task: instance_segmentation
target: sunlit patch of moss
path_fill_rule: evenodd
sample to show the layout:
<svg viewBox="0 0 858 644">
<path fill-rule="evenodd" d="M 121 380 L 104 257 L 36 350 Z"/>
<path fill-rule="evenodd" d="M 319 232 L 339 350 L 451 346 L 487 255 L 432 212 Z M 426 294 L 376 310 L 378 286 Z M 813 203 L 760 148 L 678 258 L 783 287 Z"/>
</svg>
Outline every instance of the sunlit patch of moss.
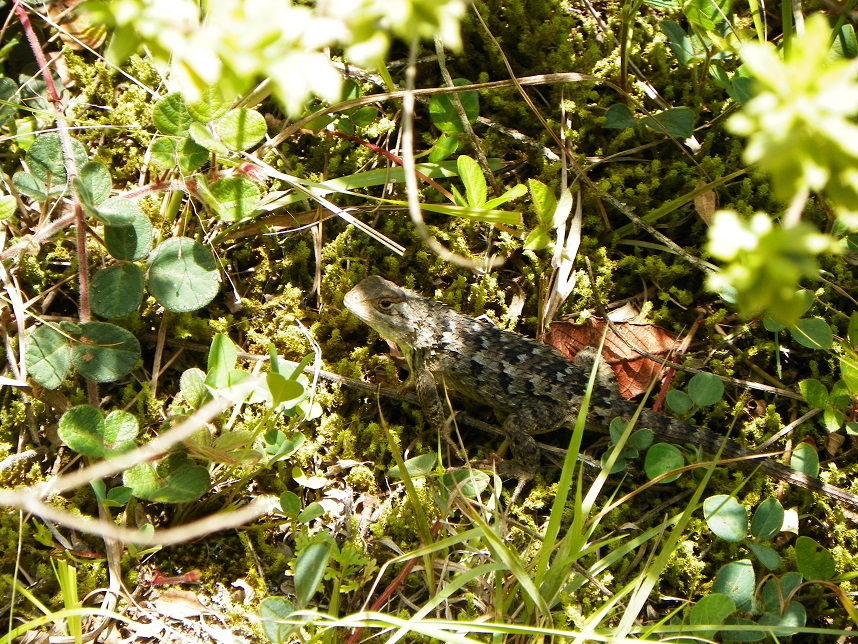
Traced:
<svg viewBox="0 0 858 644">
<path fill-rule="evenodd" d="M 350 469 L 346 479 L 347 484 L 357 492 L 365 492 L 374 493 L 378 491 L 377 483 L 374 472 L 368 467 L 364 465 L 360 465 Z"/>
<path fill-rule="evenodd" d="M 104 137 L 104 130 L 98 128 L 76 132 L 75 136 L 93 149 L 92 160 L 99 161 L 109 166 L 115 186 L 137 181 L 140 175 L 144 156 L 151 138 L 149 132 L 154 94 L 124 77 L 100 60 L 92 61 L 66 50 L 66 61 L 70 75 L 77 83 L 77 91 L 75 116 L 81 120 L 112 128 L 116 135 Z M 133 69 L 149 80 L 153 80 L 153 70 L 145 65 L 142 58 L 135 57 Z M 109 106 L 107 110 L 95 106 Z M 121 91 L 116 91 L 121 84 Z"/>
<path fill-rule="evenodd" d="M 24 254 L 19 259 L 19 263 L 18 270 L 22 280 L 27 284 L 31 285 L 35 289 L 41 291 L 45 289 L 48 282 L 48 275 L 43 264 L 39 258 L 28 254 Z"/>
<path fill-rule="evenodd" d="M 183 313 L 172 316 L 172 326 L 171 331 L 174 338 L 181 340 L 189 340 L 207 343 L 216 333 L 221 332 L 228 334 L 231 325 L 226 323 L 224 318 L 214 319 L 207 319 L 194 314 Z"/>
</svg>

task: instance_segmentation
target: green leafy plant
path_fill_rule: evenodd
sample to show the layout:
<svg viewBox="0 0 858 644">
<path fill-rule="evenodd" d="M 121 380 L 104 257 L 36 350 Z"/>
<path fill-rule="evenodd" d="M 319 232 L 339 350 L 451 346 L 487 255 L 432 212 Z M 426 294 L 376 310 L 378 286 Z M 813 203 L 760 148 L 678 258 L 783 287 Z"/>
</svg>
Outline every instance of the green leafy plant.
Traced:
<svg viewBox="0 0 858 644">
<path fill-rule="evenodd" d="M 429 112 L 432 123 L 442 134 L 429 152 L 429 161 L 433 163 L 439 163 L 458 151 L 465 130 L 459 115 L 450 96 L 444 94 L 430 97 L 429 106 Z M 479 115 L 479 94 L 474 91 L 457 92 L 457 94 L 469 123 L 473 126 Z M 466 79 L 458 78 L 452 80 L 455 86 L 464 86 L 472 84 Z"/>
<path fill-rule="evenodd" d="M 730 631 L 730 626 L 747 626 L 755 624 L 765 627 L 764 631 L 776 636 L 786 636 L 794 633 L 806 624 L 806 612 L 803 604 L 796 600 L 796 595 L 804 586 L 820 584 L 834 590 L 844 608 L 854 618 L 858 615 L 851 601 L 837 584 L 849 577 L 835 577 L 835 563 L 832 554 L 810 537 L 800 535 L 795 542 L 794 552 L 797 571 L 788 571 L 778 575 L 768 572 L 759 587 L 753 563 L 746 558 L 723 565 L 717 573 L 711 592 L 703 601 L 717 616 L 718 622 L 724 625 L 723 636 L 730 641 L 756 641 L 763 638 L 760 632 Z M 769 572 L 781 569 L 782 561 L 775 549 L 766 543 L 779 536 L 786 520 L 786 512 L 776 499 L 768 499 L 762 502 L 749 522 L 747 510 L 732 497 L 725 495 L 708 497 L 703 504 L 704 515 L 709 528 L 720 539 L 742 545 L 752 552 L 759 563 Z"/>
</svg>

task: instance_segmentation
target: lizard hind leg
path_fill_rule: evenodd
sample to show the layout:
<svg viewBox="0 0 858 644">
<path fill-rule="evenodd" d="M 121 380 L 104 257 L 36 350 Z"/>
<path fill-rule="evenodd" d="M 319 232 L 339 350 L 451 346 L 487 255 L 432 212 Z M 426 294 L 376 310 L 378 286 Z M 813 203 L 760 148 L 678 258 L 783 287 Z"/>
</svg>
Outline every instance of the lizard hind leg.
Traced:
<svg viewBox="0 0 858 644">
<path fill-rule="evenodd" d="M 503 423 L 503 431 L 509 442 L 514 459 L 523 466 L 535 472 L 539 465 L 540 459 L 540 452 L 537 444 L 533 436 L 540 433 L 550 432 L 562 426 L 568 419 L 568 409 L 559 405 L 553 400 L 544 400 L 535 396 L 527 407 L 510 414 Z"/>
</svg>

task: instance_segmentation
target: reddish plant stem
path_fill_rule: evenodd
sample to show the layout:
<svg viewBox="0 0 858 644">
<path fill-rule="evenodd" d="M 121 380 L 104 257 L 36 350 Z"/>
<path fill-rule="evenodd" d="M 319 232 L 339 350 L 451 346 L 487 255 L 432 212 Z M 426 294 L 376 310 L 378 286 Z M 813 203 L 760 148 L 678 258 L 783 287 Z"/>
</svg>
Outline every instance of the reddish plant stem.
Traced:
<svg viewBox="0 0 858 644">
<path fill-rule="evenodd" d="M 64 115 L 62 103 L 60 99 L 49 68 L 49 64 L 33 29 L 26 11 L 20 0 L 15 0 L 12 6 L 26 36 L 40 69 L 50 100 L 55 112 L 58 131 L 64 155 L 64 164 L 71 191 L 76 232 L 76 239 L 78 262 L 79 298 L 79 319 L 82 324 L 91 320 L 89 297 L 89 278 L 86 245 L 86 232 L 83 209 L 75 185 L 78 174 L 73 152 L 72 142 Z M 89 402 L 94 406 L 98 406 L 98 392 L 97 385 L 94 381 L 86 379 Z"/>
<path fill-rule="evenodd" d="M 86 232 L 83 219 L 84 213 L 73 182 L 78 175 L 73 153 L 72 144 L 60 99 L 49 68 L 49 64 L 33 29 L 26 11 L 20 0 L 14 0 L 14 10 L 26 36 L 45 82 L 49 98 L 56 114 L 57 130 L 61 140 L 64 156 L 64 164 L 71 189 L 77 236 L 77 245 L 80 299 L 79 318 L 82 323 L 90 321 L 88 266 L 86 248 Z"/>
</svg>

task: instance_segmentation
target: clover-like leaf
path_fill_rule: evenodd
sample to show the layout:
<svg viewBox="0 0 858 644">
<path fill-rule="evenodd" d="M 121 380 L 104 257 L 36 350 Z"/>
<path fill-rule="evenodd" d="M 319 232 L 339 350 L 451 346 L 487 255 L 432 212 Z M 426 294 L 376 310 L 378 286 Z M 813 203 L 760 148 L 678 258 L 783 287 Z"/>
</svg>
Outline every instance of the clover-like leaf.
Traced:
<svg viewBox="0 0 858 644">
<path fill-rule="evenodd" d="M 834 557 L 830 551 L 819 544 L 812 538 L 805 536 L 799 536 L 796 541 L 795 548 L 796 565 L 800 573 L 808 580 L 827 580 L 833 577 L 836 570 Z"/>
<path fill-rule="evenodd" d="M 727 541 L 737 542 L 742 540 L 746 537 L 748 530 L 748 516 L 746 508 L 732 497 L 725 495 L 716 495 L 706 499 L 703 504 L 704 516 L 709 527 L 717 536 Z"/>
<path fill-rule="evenodd" d="M 685 460 L 680 450 L 674 445 L 663 443 L 657 443 L 648 449 L 644 461 L 644 468 L 647 475 L 651 480 L 666 473 L 680 468 L 685 465 Z M 665 478 L 660 482 L 669 483 L 679 478 L 680 474 L 676 474 Z"/>
<path fill-rule="evenodd" d="M 245 108 L 229 110 L 217 123 L 216 129 L 221 141 L 230 149 L 234 151 L 242 151 L 250 149 L 263 139 L 267 130 L 267 126 L 264 117 L 257 111 Z"/>
<path fill-rule="evenodd" d="M 429 110 L 432 123 L 442 132 L 448 135 L 453 136 L 464 131 L 464 127 L 451 98 L 447 95 L 437 95 L 430 98 Z M 471 124 L 475 123 L 479 113 L 479 94 L 474 91 L 465 91 L 457 93 L 468 120 Z M 471 84 L 469 80 L 462 78 L 453 79 L 454 86 L 465 86 Z"/>
<path fill-rule="evenodd" d="M 80 334 L 72 349 L 72 364 L 79 373 L 89 379 L 100 383 L 117 381 L 127 375 L 134 367 L 141 356 L 140 344 L 136 337 L 128 331 L 112 324 L 101 322 L 89 322 L 80 325 Z"/>
<path fill-rule="evenodd" d="M 97 315 L 110 319 L 126 317 L 138 309 L 144 296 L 144 283 L 143 270 L 135 263 L 125 263 L 120 265 L 107 267 L 95 273 L 90 284 L 90 302 L 93 312 Z"/>
<path fill-rule="evenodd" d="M 175 136 L 182 136 L 188 134 L 188 127 L 192 121 L 184 97 L 178 92 L 169 94 L 155 104 L 152 116 L 153 123 L 161 134 Z"/>
<path fill-rule="evenodd" d="M 214 200 L 214 208 L 220 219 L 227 222 L 236 222 L 251 216 L 260 200 L 259 190 L 253 182 L 243 177 L 227 177 L 212 184 L 209 189 L 209 193 Z"/>
<path fill-rule="evenodd" d="M 67 337 L 52 327 L 44 325 L 31 330 L 28 334 L 25 355 L 25 362 L 28 373 L 36 382 L 47 389 L 56 389 L 63 381 L 71 368 L 72 360 L 72 351 Z"/>
<path fill-rule="evenodd" d="M 63 186 L 67 180 L 67 174 L 65 164 L 65 156 L 62 146 L 61 137 L 56 133 L 52 132 L 38 135 L 26 154 L 27 163 L 32 174 L 45 183 L 50 182 L 52 186 Z M 86 150 L 78 140 L 71 138 L 71 143 L 73 157 L 77 168 L 82 167 L 87 161 Z"/>
<path fill-rule="evenodd" d="M 201 244 L 189 238 L 179 237 L 162 242 L 151 254 L 147 266 L 147 282 L 150 293 L 169 311 L 178 312 L 188 312 L 198 310 L 210 302 L 218 292 L 220 282 L 216 263 L 211 251 Z"/>
</svg>

